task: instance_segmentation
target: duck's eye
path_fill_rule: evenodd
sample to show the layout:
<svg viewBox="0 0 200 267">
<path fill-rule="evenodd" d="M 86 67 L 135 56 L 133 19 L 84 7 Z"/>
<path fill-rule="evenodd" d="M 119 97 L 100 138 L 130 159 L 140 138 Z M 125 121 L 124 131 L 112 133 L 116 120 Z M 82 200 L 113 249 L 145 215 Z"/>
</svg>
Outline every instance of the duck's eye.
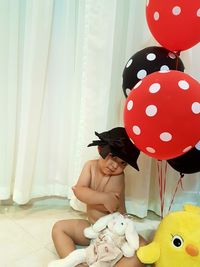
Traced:
<svg viewBox="0 0 200 267">
<path fill-rule="evenodd" d="M 178 248 L 181 247 L 184 241 L 183 240 L 180 236 L 176 235 L 174 237 L 173 235 L 172 241 L 172 245 Z"/>
<path fill-rule="evenodd" d="M 123 221 L 121 224 L 122 225 L 124 225 Z"/>
</svg>

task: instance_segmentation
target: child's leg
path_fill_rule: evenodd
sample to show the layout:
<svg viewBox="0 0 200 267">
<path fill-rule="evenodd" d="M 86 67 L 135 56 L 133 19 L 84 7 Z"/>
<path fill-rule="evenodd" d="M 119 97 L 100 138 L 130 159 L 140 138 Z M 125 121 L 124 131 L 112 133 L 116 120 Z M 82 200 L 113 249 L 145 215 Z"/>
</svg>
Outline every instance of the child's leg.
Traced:
<svg viewBox="0 0 200 267">
<path fill-rule="evenodd" d="M 145 265 L 139 261 L 139 258 L 138 260 L 136 253 L 134 256 L 129 258 L 125 257 L 124 257 L 120 260 L 119 260 L 115 266 L 116 267 L 144 267 Z M 148 244 L 147 243 L 146 240 L 142 237 L 140 235 L 139 239 L 140 237 L 139 242 L 140 240 L 140 246 L 144 246 Z"/>
<path fill-rule="evenodd" d="M 75 244 L 83 245 L 84 246 L 88 246 L 90 241 L 90 240 L 85 237 L 83 233 L 83 231 L 86 227 L 90 226 L 90 224 L 87 220 L 75 219 L 72 219 L 68 220 L 62 220 L 55 223 L 52 230 L 52 236 L 55 247 L 58 254 L 60 258 L 64 258 L 65 257 L 71 252 L 75 249 Z"/>
</svg>

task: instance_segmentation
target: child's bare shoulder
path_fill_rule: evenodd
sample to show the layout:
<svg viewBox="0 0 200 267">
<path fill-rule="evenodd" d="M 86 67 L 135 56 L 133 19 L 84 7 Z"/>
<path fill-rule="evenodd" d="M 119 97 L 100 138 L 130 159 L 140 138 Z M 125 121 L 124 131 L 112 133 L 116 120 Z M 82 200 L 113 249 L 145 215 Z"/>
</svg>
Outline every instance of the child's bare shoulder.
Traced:
<svg viewBox="0 0 200 267">
<path fill-rule="evenodd" d="M 92 159 L 88 160 L 85 164 L 89 165 L 93 165 L 97 163 L 98 161 L 98 159 Z"/>
<path fill-rule="evenodd" d="M 84 166 L 87 167 L 91 167 L 95 165 L 96 165 L 98 160 L 96 159 L 92 160 L 89 160 L 86 162 Z"/>
</svg>

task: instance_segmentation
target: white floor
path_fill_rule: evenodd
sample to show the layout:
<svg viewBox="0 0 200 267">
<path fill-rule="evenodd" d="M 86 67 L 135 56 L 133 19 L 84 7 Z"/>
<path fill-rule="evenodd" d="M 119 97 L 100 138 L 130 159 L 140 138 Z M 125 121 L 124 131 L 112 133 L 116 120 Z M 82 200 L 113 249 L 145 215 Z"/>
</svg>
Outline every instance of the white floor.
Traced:
<svg viewBox="0 0 200 267">
<path fill-rule="evenodd" d="M 30 205 L 21 206 L 11 205 L 0 205 L 0 267 L 46 267 L 49 262 L 58 258 L 51 239 L 51 230 L 54 223 L 60 219 L 77 218 L 83 218 L 85 214 L 75 211 L 69 207 L 67 200 L 58 201 L 53 199 L 50 203 L 44 200 Z M 146 238 L 150 239 L 159 222 L 159 218 L 155 216 L 150 216 L 150 219 L 136 219 L 138 231 L 141 234 Z"/>
</svg>

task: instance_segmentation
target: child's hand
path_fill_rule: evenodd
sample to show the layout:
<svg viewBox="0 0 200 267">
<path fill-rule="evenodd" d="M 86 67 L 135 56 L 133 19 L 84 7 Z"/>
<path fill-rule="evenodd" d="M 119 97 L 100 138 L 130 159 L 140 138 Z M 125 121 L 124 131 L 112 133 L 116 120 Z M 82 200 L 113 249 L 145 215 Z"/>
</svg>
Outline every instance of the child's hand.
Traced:
<svg viewBox="0 0 200 267">
<path fill-rule="evenodd" d="M 111 213 L 115 212 L 119 207 L 119 193 L 110 192 L 106 192 L 108 193 L 105 193 L 105 197 L 103 203 L 104 207 Z"/>
</svg>

